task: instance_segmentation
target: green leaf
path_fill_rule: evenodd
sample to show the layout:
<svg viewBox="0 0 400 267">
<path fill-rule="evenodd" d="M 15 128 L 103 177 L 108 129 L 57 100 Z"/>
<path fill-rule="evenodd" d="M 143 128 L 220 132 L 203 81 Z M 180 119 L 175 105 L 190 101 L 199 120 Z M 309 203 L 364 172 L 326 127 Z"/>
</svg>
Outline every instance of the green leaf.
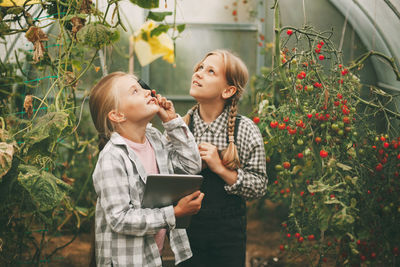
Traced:
<svg viewBox="0 0 400 267">
<path fill-rule="evenodd" d="M 73 188 L 67 184 L 50 173 L 43 171 L 41 171 L 34 166 L 25 165 L 21 165 L 18 167 L 19 171 L 18 180 L 21 185 L 27 190 L 30 195 L 33 202 L 38 209 L 42 212 L 48 211 L 53 209 L 57 206 L 67 193 Z"/>
<path fill-rule="evenodd" d="M 33 145 L 49 139 L 50 141 L 55 142 L 63 130 L 67 127 L 68 123 L 68 114 L 64 112 L 50 112 L 36 120 L 31 131 L 28 132 L 23 136 L 25 140 L 25 144 L 29 145 Z"/>
<path fill-rule="evenodd" d="M 330 209 L 326 208 L 328 207 L 322 207 L 324 208 L 320 209 L 319 214 L 318 212 L 319 225 L 321 231 L 326 231 L 328 229 L 329 223 L 329 219 L 331 215 Z"/>
<path fill-rule="evenodd" d="M 88 16 L 88 14 L 80 13 L 82 14 L 71 14 L 63 17 L 62 20 L 68 21 L 75 17 L 81 18 L 82 19 L 86 19 Z"/>
<path fill-rule="evenodd" d="M 148 9 L 154 8 L 158 8 L 159 6 L 159 0 L 130 0 L 132 3 L 138 5 L 140 7 Z"/>
<path fill-rule="evenodd" d="M 148 40 L 148 36 L 147 32 L 146 32 L 142 30 L 141 37 L 143 40 L 147 42 Z"/>
<path fill-rule="evenodd" d="M 17 15 L 23 12 L 24 11 L 24 7 L 12 7 L 7 9 L 7 14 L 10 14 Z"/>
<path fill-rule="evenodd" d="M 174 13 L 170 12 L 152 12 L 150 11 L 148 15 L 146 20 L 152 20 L 157 21 L 159 22 L 164 20 L 166 16 L 172 15 Z"/>
<path fill-rule="evenodd" d="M 177 29 L 179 33 L 183 32 L 186 26 L 186 24 L 180 24 L 182 25 L 178 25 L 177 28 Z"/>
<path fill-rule="evenodd" d="M 150 35 L 151 37 L 155 36 L 159 36 L 162 33 L 164 33 L 168 31 L 170 27 L 169 25 L 162 24 L 158 26 L 151 31 Z"/>
<path fill-rule="evenodd" d="M 27 132 L 23 137 L 25 141 L 24 152 L 29 158 L 34 158 L 38 155 L 49 155 L 51 150 L 63 131 L 68 125 L 68 114 L 61 112 L 51 112 L 47 114 L 34 121 L 34 125 L 31 131 Z"/>
<path fill-rule="evenodd" d="M 120 38 L 120 32 L 118 31 L 113 31 L 110 35 L 110 42 L 113 43 L 117 42 Z"/>
<path fill-rule="evenodd" d="M 82 62 L 80 60 L 72 59 L 71 62 L 72 66 L 78 71 L 81 71 L 82 69 Z"/>
</svg>

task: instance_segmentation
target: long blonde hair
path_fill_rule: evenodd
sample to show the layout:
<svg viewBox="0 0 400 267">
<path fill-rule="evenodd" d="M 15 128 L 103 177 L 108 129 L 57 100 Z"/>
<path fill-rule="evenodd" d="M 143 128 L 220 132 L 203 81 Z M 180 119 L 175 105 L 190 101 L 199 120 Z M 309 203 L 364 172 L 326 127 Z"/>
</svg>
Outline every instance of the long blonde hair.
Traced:
<svg viewBox="0 0 400 267">
<path fill-rule="evenodd" d="M 133 76 L 136 80 L 137 78 L 133 75 L 122 72 L 114 72 L 109 74 L 104 77 L 91 89 L 89 103 L 91 116 L 94 124 L 99 136 L 99 149 L 102 150 L 105 145 L 110 138 L 113 131 L 115 131 L 115 126 L 108 117 L 108 113 L 114 109 L 117 109 L 119 104 L 118 97 L 118 91 L 115 85 L 117 78 L 123 77 L 128 75 Z"/>
<path fill-rule="evenodd" d="M 215 50 L 210 52 L 195 66 L 194 70 L 195 72 L 208 56 L 213 55 L 217 55 L 222 57 L 224 65 L 225 77 L 228 85 L 237 87 L 236 93 L 226 101 L 225 106 L 230 105 L 228 124 L 227 123 L 229 143 L 227 148 L 222 153 L 222 162 L 225 167 L 234 170 L 240 168 L 240 162 L 237 148 L 234 142 L 234 132 L 236 120 L 238 102 L 244 91 L 249 77 L 248 70 L 243 61 L 237 56 L 226 50 Z M 198 108 L 198 104 L 195 104 L 183 118 L 185 122 L 189 125 L 192 113 Z"/>
</svg>

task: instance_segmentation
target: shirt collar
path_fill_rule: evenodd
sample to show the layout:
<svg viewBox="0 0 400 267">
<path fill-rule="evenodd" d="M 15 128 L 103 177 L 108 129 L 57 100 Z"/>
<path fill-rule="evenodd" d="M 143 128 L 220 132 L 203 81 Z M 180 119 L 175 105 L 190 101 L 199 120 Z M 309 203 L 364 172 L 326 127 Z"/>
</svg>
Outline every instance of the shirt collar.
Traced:
<svg viewBox="0 0 400 267">
<path fill-rule="evenodd" d="M 124 145 L 128 147 L 128 145 L 124 138 L 118 133 L 117 132 L 113 132 L 111 135 L 110 140 L 113 144 L 118 145 Z M 150 123 L 146 126 L 146 130 L 152 127 L 152 124 Z M 148 131 L 146 131 L 146 137 L 149 138 L 148 133 Z"/>
<path fill-rule="evenodd" d="M 207 129 L 208 129 L 216 136 L 217 136 L 222 133 L 223 133 L 226 128 L 228 118 L 229 114 L 229 106 L 228 106 L 226 107 L 225 107 L 222 113 L 218 116 L 216 120 L 209 124 L 203 121 L 200 116 L 199 113 L 199 109 L 196 109 L 193 115 L 194 124 L 196 128 L 196 135 L 201 136 L 202 136 Z"/>
</svg>

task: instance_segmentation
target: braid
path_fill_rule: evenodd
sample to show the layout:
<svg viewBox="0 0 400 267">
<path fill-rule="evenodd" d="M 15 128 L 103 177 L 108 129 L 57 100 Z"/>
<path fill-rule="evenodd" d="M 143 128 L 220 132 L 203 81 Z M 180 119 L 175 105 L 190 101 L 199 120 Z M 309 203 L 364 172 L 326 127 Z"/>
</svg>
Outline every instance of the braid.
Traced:
<svg viewBox="0 0 400 267">
<path fill-rule="evenodd" d="M 240 162 L 238 154 L 237 148 L 234 142 L 234 133 L 237 111 L 237 99 L 232 99 L 231 107 L 230 108 L 227 129 L 228 127 L 228 134 L 229 142 L 228 146 L 222 153 L 222 161 L 223 165 L 229 169 L 234 170 L 238 169 L 240 166 Z"/>
<path fill-rule="evenodd" d="M 193 114 L 196 109 L 198 109 L 199 105 L 198 103 L 192 107 L 183 118 L 182 118 L 187 125 L 191 124 L 190 123 L 190 119 L 192 114 Z"/>
</svg>

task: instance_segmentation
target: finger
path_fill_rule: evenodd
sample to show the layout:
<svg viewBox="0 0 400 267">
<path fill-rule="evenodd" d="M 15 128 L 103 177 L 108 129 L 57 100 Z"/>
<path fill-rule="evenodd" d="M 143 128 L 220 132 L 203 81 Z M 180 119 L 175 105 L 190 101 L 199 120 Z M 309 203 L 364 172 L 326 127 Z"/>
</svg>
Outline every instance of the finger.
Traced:
<svg viewBox="0 0 400 267">
<path fill-rule="evenodd" d="M 193 193 L 187 196 L 186 197 L 188 201 L 190 201 L 196 198 L 200 195 L 200 191 L 198 190 Z"/>
<path fill-rule="evenodd" d="M 172 106 L 173 105 L 171 101 L 167 100 L 165 104 L 165 108 L 168 109 L 170 109 Z"/>
<path fill-rule="evenodd" d="M 202 202 L 203 199 L 205 195 L 204 193 L 200 193 L 200 194 L 196 200 L 197 201 Z"/>
<path fill-rule="evenodd" d="M 204 150 L 208 148 L 207 147 L 208 143 L 201 143 L 198 145 L 198 149 L 200 150 Z"/>
<path fill-rule="evenodd" d="M 166 98 L 165 97 L 161 97 L 161 104 L 163 108 L 165 108 Z"/>
<path fill-rule="evenodd" d="M 160 105 L 161 101 L 161 95 L 159 94 L 157 94 L 156 97 L 158 105 Z"/>
</svg>

